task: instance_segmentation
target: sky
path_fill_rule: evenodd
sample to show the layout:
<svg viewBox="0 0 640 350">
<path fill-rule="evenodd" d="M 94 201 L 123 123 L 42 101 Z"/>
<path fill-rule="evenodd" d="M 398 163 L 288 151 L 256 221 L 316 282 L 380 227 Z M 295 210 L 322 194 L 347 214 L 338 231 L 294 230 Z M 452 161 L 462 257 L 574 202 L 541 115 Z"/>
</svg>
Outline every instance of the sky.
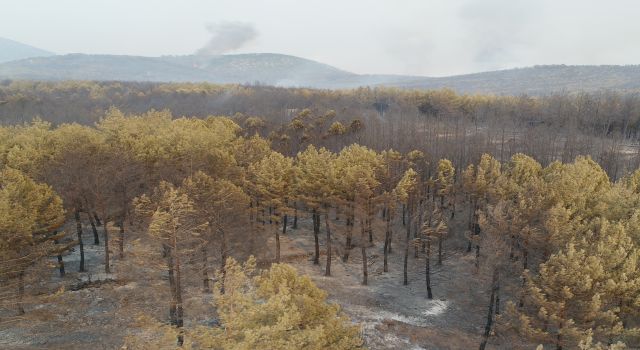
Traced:
<svg viewBox="0 0 640 350">
<path fill-rule="evenodd" d="M 402 74 L 440 76 L 545 64 L 640 64 L 640 0 L 416 0 L 81 0 L 0 0 L 0 36 L 58 53 L 122 54 L 152 56 L 168 55 L 266 52 L 290 54 L 322 62 L 354 73 Z"/>
</svg>

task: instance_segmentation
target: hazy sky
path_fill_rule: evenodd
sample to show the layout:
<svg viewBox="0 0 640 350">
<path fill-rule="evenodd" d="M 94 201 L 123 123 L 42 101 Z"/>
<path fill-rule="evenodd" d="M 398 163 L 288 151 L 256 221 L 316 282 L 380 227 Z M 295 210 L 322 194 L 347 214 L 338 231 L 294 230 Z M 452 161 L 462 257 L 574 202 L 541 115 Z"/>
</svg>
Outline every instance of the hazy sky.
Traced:
<svg viewBox="0 0 640 350">
<path fill-rule="evenodd" d="M 23 42 L 58 53 L 74 52 L 157 56 L 169 54 L 188 54 L 196 52 L 274 52 L 296 55 L 316 60 L 358 73 L 387 73 L 428 75 L 437 76 L 542 64 L 640 64 L 640 0 L 390 0 L 386 1 L 364 0 L 72 0 L 0 0 L 0 36 Z"/>
</svg>

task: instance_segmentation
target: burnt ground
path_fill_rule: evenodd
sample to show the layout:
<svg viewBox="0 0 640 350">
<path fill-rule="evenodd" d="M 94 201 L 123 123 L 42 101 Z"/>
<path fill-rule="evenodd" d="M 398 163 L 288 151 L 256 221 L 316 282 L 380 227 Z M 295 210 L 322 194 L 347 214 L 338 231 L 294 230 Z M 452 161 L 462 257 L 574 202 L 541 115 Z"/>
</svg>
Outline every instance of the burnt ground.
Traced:
<svg viewBox="0 0 640 350">
<path fill-rule="evenodd" d="M 325 278 L 324 223 L 320 235 L 321 252 L 320 265 L 312 265 L 313 239 L 310 220 L 301 217 L 298 230 L 290 229 L 282 239 L 282 259 L 313 279 L 317 285 L 327 291 L 329 301 L 337 303 L 352 320 L 362 325 L 362 333 L 369 349 L 474 349 L 478 347 L 486 320 L 488 297 L 488 281 L 482 272 L 475 269 L 473 254 L 466 253 L 466 241 L 463 236 L 464 225 L 458 217 L 452 221 L 449 236 L 445 242 L 445 252 L 442 267 L 436 264 L 436 246 L 432 256 L 432 281 L 434 300 L 426 299 L 424 253 L 415 256 L 411 246 L 409 261 L 409 285 L 403 286 L 404 229 L 399 222 L 394 226 L 393 251 L 389 259 L 389 273 L 382 272 L 384 227 L 376 219 L 374 244 L 368 246 L 369 277 L 367 286 L 361 285 L 362 267 L 360 248 L 352 249 L 348 263 L 342 262 L 345 228 L 340 222 L 334 225 L 332 276 Z M 85 248 L 87 272 L 78 274 L 79 258 L 77 250 L 65 256 L 66 275 L 61 279 L 54 270 L 50 281 L 28 280 L 27 288 L 33 296 L 24 317 L 16 318 L 12 309 L 0 309 L 0 349 L 120 349 L 125 336 L 142 332 L 137 323 L 138 316 L 144 315 L 165 321 L 168 317 L 166 303 L 169 293 L 160 255 L 147 249 L 143 238 L 127 243 L 125 259 L 119 259 L 116 244 L 112 245 L 113 262 L 111 275 L 103 274 L 103 245 L 93 246 L 89 227 L 85 227 Z M 202 294 L 200 271 L 185 269 L 185 325 L 205 324 L 216 316 L 209 294 Z M 257 233 L 248 245 L 264 266 L 272 259 L 274 241 L 268 224 L 266 232 Z M 536 348 L 531 344 L 517 346 L 503 338 L 492 337 L 488 349 Z M 238 252 L 248 244 L 242 242 L 233 249 L 239 258 L 246 255 Z M 354 244 L 359 244 L 359 229 L 357 225 L 354 230 Z M 59 286 L 65 286 L 65 292 L 51 298 Z M 503 300 L 508 299 L 510 291 L 505 287 Z"/>
</svg>

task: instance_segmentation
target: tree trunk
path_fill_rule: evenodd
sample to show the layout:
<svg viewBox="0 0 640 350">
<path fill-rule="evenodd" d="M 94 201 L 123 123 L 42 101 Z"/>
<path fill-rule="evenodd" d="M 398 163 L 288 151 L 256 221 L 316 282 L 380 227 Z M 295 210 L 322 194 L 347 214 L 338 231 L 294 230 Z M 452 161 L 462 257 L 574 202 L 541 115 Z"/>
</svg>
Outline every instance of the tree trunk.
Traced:
<svg viewBox="0 0 640 350">
<path fill-rule="evenodd" d="M 388 214 L 385 218 L 386 223 L 385 236 L 384 246 L 383 253 L 384 251 L 383 264 L 383 272 L 388 272 L 388 256 L 390 245 L 390 217 Z"/>
<path fill-rule="evenodd" d="M 108 223 L 105 221 L 103 225 L 104 230 L 104 234 L 105 262 L 105 273 L 108 274 L 110 273 L 110 261 L 109 242 Z"/>
<path fill-rule="evenodd" d="M 286 235 L 287 228 L 288 222 L 288 215 L 286 214 L 284 214 L 283 221 L 282 234 L 285 235 Z"/>
<path fill-rule="evenodd" d="M 473 199 L 471 203 L 470 213 L 469 218 L 469 228 L 471 232 L 470 235 L 475 235 L 475 221 L 477 206 L 477 200 Z M 472 243 L 471 239 L 469 239 L 467 248 L 467 252 L 471 252 L 472 248 Z"/>
<path fill-rule="evenodd" d="M 327 243 L 326 241 L 327 249 L 326 247 L 327 255 L 325 275 L 326 276 L 331 276 L 331 268 L 332 252 L 332 248 L 331 233 L 329 215 L 329 210 L 328 206 L 325 210 L 325 217 L 326 233 L 326 237 Z"/>
<path fill-rule="evenodd" d="M 164 245 L 164 253 L 167 260 L 168 278 L 171 295 L 171 299 L 169 307 L 170 324 L 174 326 L 177 324 L 176 317 L 176 295 L 174 267 L 173 258 L 173 254 L 170 247 L 168 245 Z"/>
<path fill-rule="evenodd" d="M 63 258 L 61 254 L 57 254 L 57 259 L 59 271 L 60 276 L 63 277 L 65 274 L 65 268 Z M 58 240 L 55 240 L 54 242 L 55 244 L 59 244 Z"/>
<path fill-rule="evenodd" d="M 96 224 L 98 227 L 102 226 L 102 223 L 99 217 L 95 211 L 93 214 Z"/>
<path fill-rule="evenodd" d="M 94 245 L 99 245 L 100 242 L 95 220 L 93 216 L 90 212 L 87 212 L 87 216 L 91 225 L 94 238 Z"/>
<path fill-rule="evenodd" d="M 499 278 L 496 282 L 495 293 L 495 315 L 500 315 L 500 283 Z"/>
<path fill-rule="evenodd" d="M 80 254 L 80 261 L 79 272 L 85 272 L 85 263 L 84 248 L 82 236 L 82 226 L 80 218 L 80 212 L 77 208 L 74 213 L 74 218 L 75 218 L 77 234 L 79 246 Z"/>
<path fill-rule="evenodd" d="M 295 229 L 299 228 L 298 227 L 298 214 L 297 203 L 295 203 L 294 206 L 294 219 L 292 228 Z"/>
<path fill-rule="evenodd" d="M 208 257 L 206 244 L 203 244 L 201 249 L 202 255 L 202 260 L 203 268 L 202 266 L 203 276 L 203 293 L 211 293 L 210 284 L 208 273 Z"/>
<path fill-rule="evenodd" d="M 225 287 L 226 267 L 227 254 L 226 241 L 226 236 L 224 230 L 220 229 L 219 230 L 221 234 L 221 293 L 224 294 L 225 292 Z"/>
<path fill-rule="evenodd" d="M 411 227 L 410 223 L 409 223 L 405 225 L 406 229 L 405 250 L 404 254 L 403 273 L 404 278 L 403 283 L 404 285 L 408 285 L 408 261 L 409 251 L 410 239 Z"/>
<path fill-rule="evenodd" d="M 119 224 L 119 257 L 120 259 L 124 259 L 124 239 L 125 235 L 124 222 L 124 217 L 123 219 Z"/>
<path fill-rule="evenodd" d="M 393 230 L 394 229 L 390 228 L 389 235 L 388 250 L 388 254 L 391 254 L 392 252 L 392 248 L 393 234 Z"/>
<path fill-rule="evenodd" d="M 276 221 L 275 229 L 275 233 L 276 253 L 276 263 L 280 263 L 280 228 L 277 222 Z"/>
<path fill-rule="evenodd" d="M 24 271 L 21 271 L 18 276 L 18 294 L 17 311 L 19 315 L 24 315 L 25 313 L 23 301 L 24 297 L 24 289 L 25 291 L 24 284 Z"/>
<path fill-rule="evenodd" d="M 253 211 L 254 206 L 253 204 L 253 200 L 250 200 L 249 211 L 249 219 L 250 225 L 253 229 L 253 224 L 254 224 L 253 220 L 254 216 L 253 214 L 254 210 Z M 257 219 L 257 213 L 256 215 L 256 221 Z"/>
<path fill-rule="evenodd" d="M 369 239 L 369 243 L 373 243 L 373 234 L 372 223 L 374 215 L 372 206 L 371 202 L 370 198 L 367 203 L 367 221 L 366 219 L 368 235 Z"/>
<path fill-rule="evenodd" d="M 491 331 L 493 323 L 494 311 L 495 300 L 498 275 L 497 268 L 495 268 L 493 272 L 492 281 L 491 291 L 489 305 L 488 309 L 487 322 L 485 326 L 485 330 L 483 336 L 482 341 L 479 348 L 480 350 L 484 350 L 488 341 Z"/>
<path fill-rule="evenodd" d="M 350 203 L 348 206 L 346 222 L 347 229 L 346 238 L 345 249 L 342 261 L 346 263 L 349 257 L 350 251 L 352 248 L 352 238 L 353 230 L 355 223 L 353 206 Z"/>
<path fill-rule="evenodd" d="M 366 237 L 365 222 L 362 222 L 361 235 L 361 239 L 360 239 L 362 258 L 363 276 L 362 285 L 367 285 L 368 283 L 367 257 L 366 250 Z"/>
<path fill-rule="evenodd" d="M 430 274 L 431 270 L 430 267 L 431 245 L 431 241 L 430 237 L 427 237 L 426 242 L 426 249 L 425 270 L 426 276 L 427 298 L 429 299 L 433 299 L 431 284 L 431 278 Z"/>
<path fill-rule="evenodd" d="M 319 248 L 319 213 L 318 215 L 317 209 L 314 208 L 312 214 L 313 228 L 314 232 L 315 248 L 315 254 L 313 264 L 315 265 L 319 265 L 319 253 L 320 255 Z"/>
<path fill-rule="evenodd" d="M 403 226 L 406 225 L 406 206 L 404 203 L 402 206 L 402 222 Z"/>
<path fill-rule="evenodd" d="M 438 256 L 437 265 L 441 266 L 442 265 L 443 257 L 443 244 L 444 238 L 442 234 L 440 234 L 438 238 Z"/>
<path fill-rule="evenodd" d="M 422 200 L 420 200 L 418 206 L 418 219 L 416 223 L 415 224 L 413 234 L 413 238 L 416 239 L 420 233 L 420 229 L 422 225 L 423 219 Z M 418 245 L 415 245 L 414 250 L 414 257 L 417 259 L 419 255 L 419 250 Z M 424 254 L 425 246 L 424 248 L 424 243 L 423 241 L 422 247 L 422 251 Z"/>
<path fill-rule="evenodd" d="M 181 278 L 180 261 L 179 256 L 176 251 L 175 260 L 175 273 L 176 301 L 176 328 L 183 328 L 183 303 L 182 299 Z M 184 341 L 182 329 L 177 337 L 177 342 L 178 346 L 182 346 Z M 174 238 L 174 243 L 177 244 L 175 241 L 175 235 Z"/>
</svg>

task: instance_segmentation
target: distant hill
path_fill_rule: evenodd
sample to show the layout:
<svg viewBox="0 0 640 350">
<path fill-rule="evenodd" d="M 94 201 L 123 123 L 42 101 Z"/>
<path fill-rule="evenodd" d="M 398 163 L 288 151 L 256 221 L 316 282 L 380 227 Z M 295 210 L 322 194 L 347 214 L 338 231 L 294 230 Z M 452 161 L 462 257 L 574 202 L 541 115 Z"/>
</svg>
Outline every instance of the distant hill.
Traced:
<svg viewBox="0 0 640 350">
<path fill-rule="evenodd" d="M 563 91 L 594 91 L 603 89 L 624 90 L 640 90 L 640 65 L 618 66 L 577 66 L 555 65 L 513 69 L 437 78 L 429 77 L 392 75 L 361 75 L 349 72 L 318 62 L 289 55 L 265 53 L 212 56 L 200 56 L 196 55 L 155 57 L 73 54 L 29 58 L 0 63 L 0 79 L 27 80 L 86 80 L 119 81 L 184 82 L 237 83 L 257 83 L 268 85 L 291 87 L 336 88 L 352 88 L 362 86 L 389 86 L 414 89 L 427 89 L 450 88 L 460 93 L 527 94 L 535 95 Z"/>
<path fill-rule="evenodd" d="M 551 92 L 592 91 L 605 89 L 618 90 L 640 90 L 640 65 L 628 65 L 624 66 L 608 65 L 599 66 L 587 65 L 580 66 L 562 65 L 545 65 L 525 68 L 520 68 L 463 75 L 437 78 L 419 78 L 398 83 L 392 83 L 391 85 L 406 88 L 431 89 L 438 88 L 450 88 L 458 92 L 465 93 L 523 94 L 542 94 Z"/>
<path fill-rule="evenodd" d="M 204 70 L 209 72 L 211 81 L 225 83 L 232 83 L 259 82 L 265 84 L 279 86 L 331 86 L 334 81 L 348 80 L 358 77 L 358 75 L 324 64 L 295 56 L 267 53 L 224 55 L 216 56 L 199 56 L 195 55 L 181 56 L 164 56 L 160 59 L 182 65 Z"/>
<path fill-rule="evenodd" d="M 8 39 L 0 37 L 0 63 L 34 57 L 41 57 L 50 56 L 54 55 L 54 53 L 44 50 L 28 45 Z"/>
<path fill-rule="evenodd" d="M 0 64 L 0 77 L 5 79 L 48 80 L 74 80 L 135 81 L 165 81 L 170 82 L 209 81 L 209 72 L 193 67 L 187 67 L 158 58 L 135 56 L 98 55 L 76 54 L 69 54 L 47 57 L 31 58 Z"/>
<path fill-rule="evenodd" d="M 6 79 L 49 80 L 111 80 L 134 81 L 174 82 L 254 83 L 258 82 L 266 85 L 293 86 L 332 87 L 334 81 L 349 81 L 359 76 L 318 62 L 292 56 L 277 54 L 249 54 L 210 56 L 174 56 L 152 57 L 109 55 L 68 54 L 49 57 L 24 59 L 0 64 L 0 78 Z"/>
</svg>

